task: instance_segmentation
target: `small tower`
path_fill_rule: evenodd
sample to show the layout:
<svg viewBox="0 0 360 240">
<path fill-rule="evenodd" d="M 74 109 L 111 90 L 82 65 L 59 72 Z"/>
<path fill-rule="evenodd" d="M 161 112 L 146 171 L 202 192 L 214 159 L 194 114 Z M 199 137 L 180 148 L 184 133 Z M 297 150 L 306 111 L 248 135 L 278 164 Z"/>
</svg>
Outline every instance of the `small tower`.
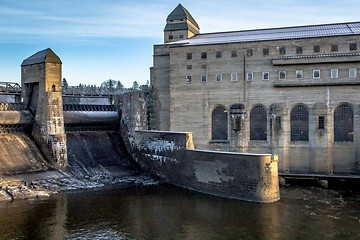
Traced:
<svg viewBox="0 0 360 240">
<path fill-rule="evenodd" d="M 180 4 L 168 15 L 167 20 L 166 18 L 167 23 L 164 30 L 164 43 L 166 43 L 181 40 L 190 38 L 197 34 L 199 34 L 200 29 L 198 25 L 187 9 L 185 8 Z"/>
<path fill-rule="evenodd" d="M 49 48 L 38 52 L 23 61 L 21 68 L 22 97 L 24 103 L 30 111 L 34 113 L 34 122 L 32 131 L 32 135 L 39 146 L 43 154 L 52 162 L 59 167 L 65 167 L 68 165 L 66 143 L 66 137 L 64 125 L 63 110 L 62 96 L 61 75 L 62 63 L 59 57 Z"/>
</svg>

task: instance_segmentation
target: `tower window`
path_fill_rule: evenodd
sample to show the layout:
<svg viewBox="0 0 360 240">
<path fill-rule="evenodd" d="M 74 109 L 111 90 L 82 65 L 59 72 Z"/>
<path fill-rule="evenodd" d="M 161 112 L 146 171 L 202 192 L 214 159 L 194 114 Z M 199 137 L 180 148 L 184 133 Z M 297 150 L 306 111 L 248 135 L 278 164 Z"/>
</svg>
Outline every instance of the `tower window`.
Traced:
<svg viewBox="0 0 360 240">
<path fill-rule="evenodd" d="M 286 51 L 285 47 L 281 47 L 279 50 L 279 54 L 281 55 L 285 55 Z"/>
<path fill-rule="evenodd" d="M 338 69 L 331 69 L 331 78 L 338 78 Z"/>
<path fill-rule="evenodd" d="M 262 75 L 262 80 L 269 80 L 269 72 L 263 72 Z"/>
<path fill-rule="evenodd" d="M 302 54 L 303 52 L 303 50 L 302 46 L 297 46 L 296 49 L 296 54 Z"/>
<path fill-rule="evenodd" d="M 303 79 L 303 71 L 301 70 L 297 70 L 296 73 L 296 79 Z"/>
<path fill-rule="evenodd" d="M 173 39 L 173 35 L 169 35 L 169 38 L 170 40 Z"/>
<path fill-rule="evenodd" d="M 192 59 L 192 53 L 187 53 L 186 57 L 187 56 L 186 58 L 188 59 Z"/>
<path fill-rule="evenodd" d="M 338 45 L 336 44 L 332 44 L 331 47 L 331 51 L 333 52 L 337 52 L 338 50 Z"/>
<path fill-rule="evenodd" d="M 263 51 L 263 55 L 269 55 L 269 49 L 268 48 L 264 48 Z"/>
<path fill-rule="evenodd" d="M 253 56 L 253 49 L 247 49 L 247 56 Z"/>
<path fill-rule="evenodd" d="M 279 71 L 279 80 L 286 80 L 286 71 Z"/>
<path fill-rule="evenodd" d="M 237 57 L 237 51 L 236 50 L 232 50 L 231 53 L 231 57 Z"/>
<path fill-rule="evenodd" d="M 349 48 L 350 48 L 350 52 L 351 51 L 357 50 L 357 44 L 355 43 L 350 43 Z"/>
<path fill-rule="evenodd" d="M 313 48 L 313 52 L 315 53 L 319 53 L 320 51 L 320 45 L 315 45 Z"/>
<path fill-rule="evenodd" d="M 216 51 L 216 58 L 221 58 L 222 56 L 222 52 L 220 51 Z"/>
<path fill-rule="evenodd" d="M 192 81 L 192 75 L 187 75 L 186 78 L 186 83 L 191 83 Z"/>
<path fill-rule="evenodd" d="M 318 129 L 325 129 L 325 116 L 319 116 L 318 119 Z"/>
<path fill-rule="evenodd" d="M 320 70 L 313 70 L 313 79 L 319 79 L 320 77 Z"/>
<path fill-rule="evenodd" d="M 206 52 L 202 52 L 201 54 L 201 58 L 204 59 L 208 58 L 207 57 L 207 53 Z"/>
</svg>

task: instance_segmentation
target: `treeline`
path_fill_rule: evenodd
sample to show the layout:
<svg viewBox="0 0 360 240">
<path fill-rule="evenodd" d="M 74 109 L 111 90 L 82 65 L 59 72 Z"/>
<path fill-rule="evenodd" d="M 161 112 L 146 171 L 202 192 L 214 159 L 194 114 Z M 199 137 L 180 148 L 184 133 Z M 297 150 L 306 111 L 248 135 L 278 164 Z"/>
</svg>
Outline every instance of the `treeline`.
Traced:
<svg viewBox="0 0 360 240">
<path fill-rule="evenodd" d="M 87 88 L 92 89 L 97 89 L 116 90 L 120 90 L 125 89 L 125 87 L 118 79 L 118 81 L 111 79 L 109 79 L 101 83 L 100 87 L 99 87 L 94 84 L 80 84 L 75 87 L 77 87 L 81 89 Z M 133 85 L 131 88 L 131 89 L 140 90 L 145 86 L 149 86 L 149 81 L 147 80 L 146 84 L 141 86 L 135 81 L 134 80 Z M 62 87 L 66 89 L 67 88 L 69 87 L 68 83 L 66 79 L 67 78 L 63 78 L 62 83 Z"/>
</svg>

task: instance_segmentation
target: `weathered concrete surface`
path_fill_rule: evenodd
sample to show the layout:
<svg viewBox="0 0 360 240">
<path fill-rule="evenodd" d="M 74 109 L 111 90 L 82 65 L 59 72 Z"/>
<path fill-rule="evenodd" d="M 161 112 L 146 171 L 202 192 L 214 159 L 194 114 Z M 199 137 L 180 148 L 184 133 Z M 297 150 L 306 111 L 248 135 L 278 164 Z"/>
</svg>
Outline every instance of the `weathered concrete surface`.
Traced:
<svg viewBox="0 0 360 240">
<path fill-rule="evenodd" d="M 140 172 L 138 167 L 127 152 L 124 144 L 119 134 L 115 132 L 67 132 L 67 142 L 69 166 L 67 171 L 71 172 L 77 177 L 95 178 L 107 175 L 109 178 L 135 175 Z"/>
<path fill-rule="evenodd" d="M 137 162 L 145 169 L 149 170 L 163 178 L 170 183 L 193 190 L 214 195 L 242 200 L 266 203 L 271 203 L 279 200 L 280 198 L 277 160 L 273 160 L 271 154 L 245 154 L 229 152 L 222 152 L 199 150 L 193 149 L 192 133 L 156 131 L 135 131 L 133 142 L 132 152 Z"/>
<path fill-rule="evenodd" d="M 49 164 L 45 161 L 38 148 L 30 138 L 24 134 L 0 134 L 0 174 L 13 174 L 31 172 L 37 171 L 41 171 L 49 169 Z"/>
</svg>

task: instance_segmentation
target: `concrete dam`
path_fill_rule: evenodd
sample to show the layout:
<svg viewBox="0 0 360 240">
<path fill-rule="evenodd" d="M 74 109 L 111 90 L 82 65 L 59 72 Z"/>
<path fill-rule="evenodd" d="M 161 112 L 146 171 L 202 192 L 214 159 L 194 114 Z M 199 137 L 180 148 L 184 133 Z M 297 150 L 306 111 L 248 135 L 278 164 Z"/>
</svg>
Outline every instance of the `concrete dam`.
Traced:
<svg viewBox="0 0 360 240">
<path fill-rule="evenodd" d="M 7 194 L 13 199 L 26 198 L 21 196 L 35 185 L 54 191 L 103 186 L 104 184 L 124 181 L 130 183 L 138 183 L 142 181 L 151 181 L 145 173 L 157 175 L 168 183 L 204 193 L 242 200 L 266 203 L 274 202 L 280 200 L 278 174 L 276 157 L 266 154 L 246 154 L 200 150 L 196 149 L 190 133 L 182 133 L 147 131 L 146 101 L 142 93 L 138 91 L 127 92 L 122 95 L 122 106 L 87 104 L 63 104 L 61 80 L 61 59 L 50 49 L 45 49 L 24 60 L 21 66 L 21 103 L 0 103 L 0 151 L 0 182 L 2 195 Z M 11 182 L 23 183 L 23 192 L 11 188 Z"/>
</svg>

